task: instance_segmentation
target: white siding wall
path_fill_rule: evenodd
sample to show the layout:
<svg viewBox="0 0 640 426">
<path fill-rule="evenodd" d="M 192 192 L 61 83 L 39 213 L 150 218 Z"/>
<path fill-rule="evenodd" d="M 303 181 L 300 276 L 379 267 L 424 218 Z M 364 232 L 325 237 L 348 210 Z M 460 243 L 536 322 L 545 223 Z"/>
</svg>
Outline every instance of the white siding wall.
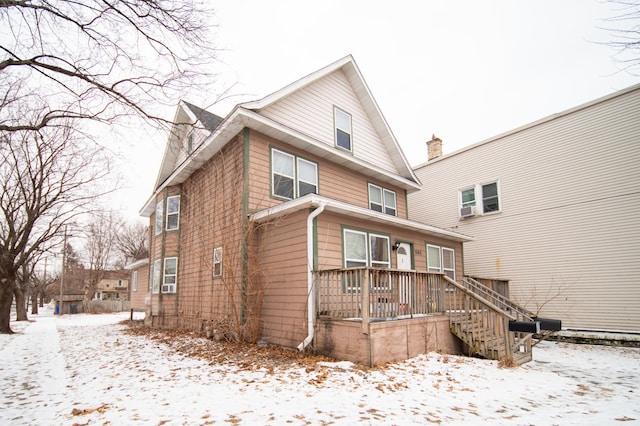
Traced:
<svg viewBox="0 0 640 426">
<path fill-rule="evenodd" d="M 284 99 L 271 105 L 260 111 L 262 115 L 312 137 L 331 147 L 335 146 L 334 135 L 333 109 L 335 105 L 352 116 L 353 155 L 390 172 L 398 173 L 386 149 L 377 134 L 368 117 L 343 72 L 337 71 L 288 96 Z"/>
<path fill-rule="evenodd" d="M 541 315 L 561 319 L 565 328 L 640 331 L 640 87 L 633 92 L 622 95 L 441 159 L 415 170 L 424 185 L 423 190 L 409 196 L 409 218 L 456 230 L 475 237 L 477 241 L 465 244 L 465 272 L 472 275 L 511 279 L 512 296 L 534 311 L 542 307 Z M 458 220 L 458 189 L 473 184 L 497 179 L 501 182 L 501 213 Z"/>
</svg>

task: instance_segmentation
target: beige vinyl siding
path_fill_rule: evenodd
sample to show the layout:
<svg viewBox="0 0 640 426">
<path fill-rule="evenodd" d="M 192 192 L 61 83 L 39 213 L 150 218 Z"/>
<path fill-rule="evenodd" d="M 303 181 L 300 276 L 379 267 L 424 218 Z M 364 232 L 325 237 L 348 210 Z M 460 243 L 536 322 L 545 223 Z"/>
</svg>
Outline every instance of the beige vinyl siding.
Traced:
<svg viewBox="0 0 640 426">
<path fill-rule="evenodd" d="M 264 278 L 264 294 L 261 319 L 262 329 L 262 338 L 270 343 L 290 347 L 295 347 L 306 337 L 307 327 L 307 289 L 308 283 L 307 241 L 306 220 L 308 212 L 302 211 L 276 220 L 263 228 L 260 234 L 260 243 L 262 247 L 260 254 L 259 272 Z"/>
<path fill-rule="evenodd" d="M 256 211 L 279 204 L 283 201 L 270 196 L 271 167 L 270 158 L 271 148 L 276 148 L 318 164 L 319 182 L 318 180 L 319 195 L 367 208 L 369 207 L 368 192 L 368 183 L 372 183 L 396 192 L 397 216 L 406 218 L 406 192 L 402 189 L 371 180 L 363 175 L 321 158 L 316 157 L 305 152 L 255 131 L 251 130 L 250 135 L 251 146 L 249 171 L 251 188 L 249 200 L 250 211 Z"/>
<path fill-rule="evenodd" d="M 535 312 L 540 308 L 543 316 L 562 319 L 565 327 L 586 329 L 640 331 L 640 222 L 638 214 L 640 210 L 640 87 L 632 92 L 607 99 L 440 159 L 415 170 L 425 187 L 419 192 L 409 195 L 410 218 L 459 231 L 474 237 L 476 241 L 465 244 L 465 267 L 468 274 L 511 280 L 511 295 Z M 487 182 L 499 178 L 501 213 L 458 220 L 458 190 L 472 184 Z"/>
<path fill-rule="evenodd" d="M 334 135 L 334 105 L 352 116 L 352 143 L 353 155 L 389 172 L 398 173 L 396 167 L 374 128 L 367 114 L 358 99 L 344 73 L 338 70 L 260 111 L 261 114 L 279 123 L 308 135 L 332 148 L 335 144 Z"/>
</svg>

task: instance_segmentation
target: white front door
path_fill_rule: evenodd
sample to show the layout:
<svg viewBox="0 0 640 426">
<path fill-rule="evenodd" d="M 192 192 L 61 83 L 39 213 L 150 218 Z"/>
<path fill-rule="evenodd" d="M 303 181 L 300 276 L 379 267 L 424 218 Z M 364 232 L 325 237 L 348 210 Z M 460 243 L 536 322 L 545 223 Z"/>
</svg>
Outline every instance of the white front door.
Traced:
<svg viewBox="0 0 640 426">
<path fill-rule="evenodd" d="M 398 285 L 400 308 L 400 313 L 405 314 L 410 313 L 409 309 L 411 304 L 411 294 L 412 280 L 410 276 L 401 275 L 398 281 Z M 396 252 L 396 261 L 397 269 L 403 271 L 407 271 L 412 269 L 412 256 L 411 245 L 408 243 L 401 243 Z"/>
<path fill-rule="evenodd" d="M 396 251 L 397 261 L 397 270 L 412 270 L 411 264 L 412 266 L 411 257 L 411 245 L 408 243 L 400 243 L 400 245 Z"/>
</svg>

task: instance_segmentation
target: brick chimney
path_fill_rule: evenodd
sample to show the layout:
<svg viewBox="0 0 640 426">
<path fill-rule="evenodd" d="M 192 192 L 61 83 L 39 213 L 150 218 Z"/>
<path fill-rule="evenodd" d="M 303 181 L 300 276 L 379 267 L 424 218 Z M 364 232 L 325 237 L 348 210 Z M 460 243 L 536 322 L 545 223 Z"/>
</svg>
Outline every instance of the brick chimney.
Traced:
<svg viewBox="0 0 640 426">
<path fill-rule="evenodd" d="M 441 156 L 442 156 L 442 140 L 434 135 L 432 135 L 432 139 L 427 141 L 428 155 L 428 161 L 430 161 Z"/>
</svg>

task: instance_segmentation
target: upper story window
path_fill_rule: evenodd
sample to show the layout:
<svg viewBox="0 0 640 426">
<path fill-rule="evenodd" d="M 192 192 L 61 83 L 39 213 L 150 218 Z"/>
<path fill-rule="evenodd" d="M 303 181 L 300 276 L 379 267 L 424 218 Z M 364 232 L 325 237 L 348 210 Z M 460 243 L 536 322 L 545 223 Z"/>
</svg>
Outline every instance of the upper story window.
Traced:
<svg viewBox="0 0 640 426">
<path fill-rule="evenodd" d="M 216 247 L 213 251 L 213 277 L 221 277 L 222 275 L 222 247 Z"/>
<path fill-rule="evenodd" d="M 461 218 L 501 211 L 500 210 L 499 181 L 495 181 L 487 183 L 474 185 L 470 187 L 459 190 L 459 196 L 460 216 Z"/>
<path fill-rule="evenodd" d="M 157 234 L 161 233 L 163 229 L 164 215 L 164 200 L 161 200 L 156 203 L 155 218 L 155 233 Z"/>
<path fill-rule="evenodd" d="M 194 144 L 194 135 L 193 131 L 190 131 L 187 136 L 186 143 L 186 148 L 187 154 L 191 154 L 193 152 Z"/>
<path fill-rule="evenodd" d="M 337 146 L 350 152 L 352 151 L 352 126 L 351 115 L 336 107 L 334 107 L 335 140 L 336 146 Z"/>
<path fill-rule="evenodd" d="M 380 212 L 383 212 L 390 215 L 397 216 L 397 207 L 396 194 L 395 192 L 370 183 L 368 184 L 369 200 L 369 205 L 370 209 Z"/>
<path fill-rule="evenodd" d="M 172 196 L 167 198 L 167 208 L 166 227 L 167 231 L 175 230 L 179 228 L 180 199 L 180 195 Z"/>
<path fill-rule="evenodd" d="M 291 199 L 303 196 L 310 193 L 318 193 L 318 172 L 316 163 L 276 149 L 272 149 L 272 171 L 271 175 L 272 181 L 272 195 L 282 198 Z"/>
</svg>

